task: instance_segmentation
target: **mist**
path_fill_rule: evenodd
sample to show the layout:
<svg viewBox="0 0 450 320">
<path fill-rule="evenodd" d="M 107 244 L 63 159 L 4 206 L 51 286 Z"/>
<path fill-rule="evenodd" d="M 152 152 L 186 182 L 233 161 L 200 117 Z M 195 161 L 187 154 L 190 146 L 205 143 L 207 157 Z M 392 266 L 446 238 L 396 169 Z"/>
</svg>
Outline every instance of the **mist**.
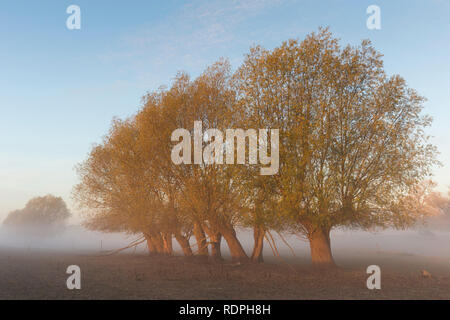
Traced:
<svg viewBox="0 0 450 320">
<path fill-rule="evenodd" d="M 264 241 L 264 264 L 245 264 L 236 266 L 231 260 L 228 246 L 222 241 L 222 253 L 225 260 L 222 264 L 205 263 L 201 260 L 185 258 L 177 242 L 173 241 L 174 257 L 150 256 L 145 242 L 138 246 L 112 254 L 136 240 L 140 236 L 117 233 L 106 233 L 91 231 L 77 225 L 70 225 L 51 235 L 42 230 L 26 233 L 1 226 L 0 232 L 0 299 L 59 299 L 63 298 L 74 299 L 112 299 L 155 298 L 166 299 L 177 297 L 188 299 L 223 297 L 237 299 L 255 297 L 296 299 L 307 298 L 370 298 L 371 292 L 365 288 L 367 266 L 376 265 L 382 269 L 383 285 L 391 288 L 380 293 L 387 298 L 439 298 L 448 296 L 448 286 L 443 281 L 450 278 L 450 230 L 441 223 L 434 222 L 404 231 L 392 230 L 373 232 L 345 230 L 334 230 L 331 234 L 333 257 L 340 271 L 327 274 L 319 273 L 315 274 L 310 271 L 311 259 L 309 243 L 296 236 L 283 234 L 283 239 L 272 231 L 279 255 L 274 255 L 268 242 Z M 66 268 L 71 265 L 77 265 L 82 269 L 83 289 L 76 292 L 66 289 Z M 248 255 L 253 250 L 253 230 L 237 229 L 238 237 Z M 428 281 L 421 278 L 422 270 L 426 270 L 435 280 Z M 195 241 L 192 236 L 191 244 L 195 252 Z"/>
<path fill-rule="evenodd" d="M 35 232 L 27 234 L 22 231 L 18 232 L 15 228 L 0 227 L 0 248 L 12 250 L 49 251 L 54 251 L 72 253 L 95 253 L 118 249 L 125 246 L 134 240 L 137 236 L 128 235 L 120 233 L 103 233 L 88 230 L 78 225 L 71 225 L 65 227 L 55 234 L 45 235 L 44 230 L 34 230 Z"/>
<path fill-rule="evenodd" d="M 365 256 L 385 254 L 409 256 L 438 257 L 450 259 L 450 249 L 446 244 L 450 243 L 450 223 L 439 218 L 432 218 L 424 224 L 411 229 L 401 231 L 389 229 L 375 232 L 362 231 L 358 230 L 338 229 L 332 230 L 331 239 L 334 257 L 338 260 L 342 257 L 349 259 Z M 0 249 L 38 251 L 53 251 L 70 253 L 105 254 L 124 248 L 141 236 L 121 233 L 106 233 L 88 230 L 79 225 L 68 225 L 55 234 L 43 235 L 47 233 L 42 230 L 35 230 L 31 232 L 18 231 L 4 226 L 0 227 Z M 279 261 L 284 258 L 294 262 L 297 257 L 301 260 L 309 258 L 309 242 L 295 235 L 284 234 L 282 239 L 277 233 L 272 233 L 276 244 L 276 248 L 271 248 L 266 240 L 264 244 L 264 255 L 268 260 Z M 253 235 L 251 230 L 240 228 L 238 232 L 238 236 L 247 252 L 251 252 L 253 244 Z M 147 254 L 147 244 L 143 243 L 135 247 L 120 251 L 124 253 Z M 229 257 L 229 252 L 225 241 L 222 242 L 221 248 L 225 258 Z M 173 242 L 175 254 L 182 255 L 182 251 L 175 239 Z M 275 249 L 279 252 L 280 257 L 276 259 Z M 195 246 L 195 240 L 191 238 L 191 245 Z"/>
</svg>

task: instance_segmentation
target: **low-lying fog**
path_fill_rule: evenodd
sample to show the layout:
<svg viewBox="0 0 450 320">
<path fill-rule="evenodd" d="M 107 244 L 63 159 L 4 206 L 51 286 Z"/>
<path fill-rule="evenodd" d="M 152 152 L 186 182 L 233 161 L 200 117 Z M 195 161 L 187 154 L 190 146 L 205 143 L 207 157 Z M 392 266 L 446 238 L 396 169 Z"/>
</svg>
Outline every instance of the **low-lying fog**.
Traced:
<svg viewBox="0 0 450 320">
<path fill-rule="evenodd" d="M 403 231 L 389 230 L 378 232 L 372 232 L 345 230 L 334 230 L 331 236 L 332 246 L 334 255 L 338 258 L 340 254 L 351 255 L 378 253 L 450 258 L 450 228 L 435 228 L 428 226 Z M 89 231 L 80 226 L 67 226 L 65 230 L 56 235 L 44 237 L 34 236 L 27 236 L 15 232 L 4 227 L 0 227 L 0 249 L 13 249 L 38 251 L 43 250 L 63 251 L 69 253 L 99 253 L 119 249 L 126 246 L 138 238 L 140 236 L 115 233 L 104 233 Z M 295 236 L 285 236 L 286 240 L 294 250 L 296 257 L 309 257 L 309 247 L 307 242 Z M 241 230 L 237 233 L 246 250 L 250 253 L 253 243 L 252 234 L 250 230 Z M 280 252 L 283 258 L 289 258 L 293 256 L 291 251 L 276 234 L 273 234 Z M 135 249 L 127 249 L 125 252 L 146 253 L 146 244 L 141 244 Z M 274 255 L 266 241 L 264 251 L 266 257 Z M 181 254 L 181 250 L 174 240 L 174 248 L 176 252 Z M 226 244 L 222 242 L 223 254 L 227 254 Z"/>
</svg>

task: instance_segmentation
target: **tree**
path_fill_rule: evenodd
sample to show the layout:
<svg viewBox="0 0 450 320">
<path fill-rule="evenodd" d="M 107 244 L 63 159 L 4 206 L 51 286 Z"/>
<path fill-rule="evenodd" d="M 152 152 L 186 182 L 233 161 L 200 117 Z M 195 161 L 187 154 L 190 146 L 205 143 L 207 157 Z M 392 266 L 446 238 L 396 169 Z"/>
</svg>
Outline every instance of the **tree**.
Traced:
<svg viewBox="0 0 450 320">
<path fill-rule="evenodd" d="M 169 232 L 162 218 L 164 207 L 157 181 L 153 177 L 152 167 L 147 163 L 153 159 L 146 157 L 140 148 L 141 144 L 137 143 L 141 138 L 134 119 L 129 119 L 125 121 L 114 120 L 109 135 L 104 139 L 103 143 L 94 147 L 86 161 L 77 167 L 77 171 L 81 179 L 81 183 L 74 188 L 74 196 L 82 208 L 87 208 L 91 210 L 85 212 L 85 226 L 92 229 L 112 232 L 116 231 L 142 235 L 146 239 L 150 254 L 172 254 L 172 234 L 168 237 Z"/>
<path fill-rule="evenodd" d="M 11 212 L 3 222 L 4 226 L 20 230 L 42 234 L 42 230 L 46 234 L 50 234 L 56 232 L 62 228 L 67 220 L 71 215 L 63 199 L 52 195 L 47 195 L 43 197 L 37 197 L 29 200 L 25 207 L 25 208 Z"/>
<path fill-rule="evenodd" d="M 201 120 L 203 125 L 202 130 L 227 128 L 231 123 L 235 95 L 230 85 L 230 65 L 224 60 L 213 65 L 195 80 L 191 80 L 186 74 L 180 73 L 170 88 L 147 94 L 144 98 L 144 106 L 136 115 L 125 121 L 115 120 L 109 133 L 101 144 L 93 148 L 87 160 L 77 167 L 81 182 L 74 190 L 74 196 L 81 206 L 87 210 L 85 223 L 89 228 L 107 231 L 123 231 L 142 234 L 146 237 L 151 252 L 153 247 L 171 247 L 172 235 L 178 241 L 186 255 L 192 254 L 188 238 L 192 232 L 197 240 L 196 254 L 206 256 L 210 254 L 215 259 L 221 259 L 220 245 L 222 237 L 227 241 L 233 259 L 243 261 L 249 259 L 236 235 L 235 227 L 242 221 L 242 200 L 235 179 L 236 167 L 218 164 L 186 165 L 177 165 L 172 162 L 171 153 L 173 147 L 172 134 L 176 129 L 185 128 L 193 135 L 194 121 Z M 201 139 L 202 149 L 206 143 Z"/>
<path fill-rule="evenodd" d="M 215 258 L 220 258 L 220 244 L 222 236 L 228 244 L 233 259 L 244 261 L 248 258 L 236 235 L 235 228 L 240 222 L 240 198 L 234 177 L 235 167 L 223 164 L 209 164 L 193 165 L 187 164 L 175 165 L 170 157 L 174 144 L 170 137 L 174 130 L 181 128 L 188 130 L 190 135 L 194 137 L 194 121 L 202 121 L 202 132 L 211 129 L 225 130 L 231 123 L 231 117 L 234 104 L 234 92 L 230 86 L 230 67 L 228 61 L 222 60 L 205 70 L 203 74 L 193 81 L 185 74 L 179 74 L 169 91 L 162 93 L 162 97 L 159 105 L 163 115 L 158 124 L 148 125 L 143 127 L 157 127 L 155 133 L 159 138 L 159 148 L 151 151 L 160 161 L 158 165 L 161 171 L 160 176 L 171 176 L 161 184 L 166 186 L 171 185 L 179 190 L 178 207 L 187 220 L 191 221 L 195 237 L 197 241 L 197 251 L 202 255 L 208 255 L 207 244 L 211 246 L 211 255 Z M 201 149 L 206 144 L 202 138 Z M 145 114 L 146 106 L 139 116 Z"/>
<path fill-rule="evenodd" d="M 419 222 L 423 222 L 424 219 L 444 215 L 449 206 L 449 199 L 444 196 L 439 192 L 435 191 L 436 184 L 431 180 L 426 180 L 413 187 L 407 196 L 402 199 L 402 205 L 409 213 L 409 215 Z"/>
<path fill-rule="evenodd" d="M 424 131 L 432 119 L 422 114 L 423 100 L 399 75 L 389 77 L 385 74 L 380 54 L 365 40 L 358 46 L 342 47 L 327 29 L 308 35 L 304 41 L 290 40 L 270 51 L 259 47 L 252 48 L 241 67 L 232 75 L 229 62 L 222 60 L 208 68 L 194 80 L 180 72 L 171 87 L 147 94 L 142 109 L 134 116 L 124 121 L 116 120 L 101 145 L 94 147 L 89 158 L 77 168 L 81 181 L 75 190 L 75 196 L 83 206 L 91 211 L 87 223 L 91 228 L 144 234 L 151 252 L 171 253 L 172 236 L 180 243 L 186 255 L 192 254 L 189 238 L 192 233 L 197 240 L 195 252 L 200 255 L 220 258 L 220 243 L 222 238 L 227 242 L 233 260 L 249 260 L 236 234 L 236 227 L 253 227 L 255 243 L 251 258 L 258 262 L 263 260 L 262 254 L 264 239 L 272 238 L 270 232 L 292 232 L 309 239 L 313 265 L 333 266 L 330 235 L 331 229 L 339 227 L 370 228 L 391 226 L 399 228 L 410 226 L 429 211 L 412 209 L 413 204 L 429 194 L 420 188 L 435 161 L 436 152 Z M 208 163 L 207 158 L 224 156 L 230 144 L 215 141 L 222 133 L 231 128 L 250 129 L 280 129 L 280 169 L 274 176 L 260 176 L 256 165 L 248 163 L 237 165 Z M 185 141 L 211 153 L 203 153 L 200 163 L 194 163 L 196 156 L 182 148 L 174 148 L 174 144 L 183 145 Z M 179 150 L 179 158 L 187 159 L 186 163 L 176 164 L 171 159 L 173 150 Z M 195 123 L 201 123 L 201 137 L 195 140 Z M 182 135 L 172 137 L 181 128 Z M 246 146 L 251 142 L 244 138 Z"/>
<path fill-rule="evenodd" d="M 267 127 L 280 129 L 280 169 L 276 179 L 276 189 L 280 199 L 279 208 L 285 219 L 291 220 L 291 231 L 306 236 L 309 241 L 313 265 L 334 266 L 331 249 L 330 231 L 339 226 L 367 228 L 392 226 L 405 228 L 415 220 L 414 214 L 406 210 L 404 198 L 430 173 L 430 168 L 435 162 L 435 149 L 429 142 L 423 130 L 432 123 L 429 117 L 421 114 L 424 99 L 412 89 L 408 88 L 404 79 L 397 75 L 389 77 L 385 74 L 380 54 L 376 52 L 367 40 L 355 47 L 349 46 L 342 48 L 328 30 L 321 29 L 318 33 L 311 33 L 304 41 L 290 40 L 271 51 L 258 47 L 253 48 L 236 75 L 238 94 L 245 115 L 257 123 L 262 123 Z"/>
<path fill-rule="evenodd" d="M 419 217 L 418 222 L 420 228 L 441 229 L 448 230 L 450 227 L 450 191 L 447 197 L 443 195 L 439 192 L 434 190 L 436 184 L 430 180 L 417 186 L 409 196 L 404 200 L 414 214 Z"/>
</svg>

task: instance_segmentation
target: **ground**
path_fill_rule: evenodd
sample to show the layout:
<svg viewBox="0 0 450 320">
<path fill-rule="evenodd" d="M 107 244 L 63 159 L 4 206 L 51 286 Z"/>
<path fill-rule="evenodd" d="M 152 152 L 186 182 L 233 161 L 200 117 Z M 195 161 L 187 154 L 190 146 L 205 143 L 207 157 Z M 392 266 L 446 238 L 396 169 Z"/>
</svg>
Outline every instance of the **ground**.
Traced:
<svg viewBox="0 0 450 320">
<path fill-rule="evenodd" d="M 180 257 L 152 257 L 141 254 L 123 254 L 104 256 L 94 253 L 82 254 L 35 251 L 14 251 L 0 248 L 0 299 L 450 299 L 450 269 L 447 261 L 404 255 L 379 254 L 375 257 L 345 257 L 336 260 L 340 266 L 337 270 L 317 271 L 311 268 L 307 259 L 293 258 L 289 260 L 280 260 L 272 258 L 267 263 L 261 264 L 235 265 L 229 262 L 215 263 Z M 367 275 L 366 269 L 375 259 L 382 269 L 382 290 L 368 290 L 366 286 Z M 70 265 L 79 265 L 82 273 L 82 290 L 68 290 L 66 286 L 66 268 Z M 420 273 L 422 265 L 426 265 L 432 277 L 423 278 Z"/>
</svg>

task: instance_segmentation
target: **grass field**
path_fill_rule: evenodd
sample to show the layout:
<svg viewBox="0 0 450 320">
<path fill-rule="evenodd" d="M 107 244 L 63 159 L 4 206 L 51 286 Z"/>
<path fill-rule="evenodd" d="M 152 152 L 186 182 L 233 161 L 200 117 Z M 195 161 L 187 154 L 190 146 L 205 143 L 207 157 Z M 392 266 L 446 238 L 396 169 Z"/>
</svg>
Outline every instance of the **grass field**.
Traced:
<svg viewBox="0 0 450 320">
<path fill-rule="evenodd" d="M 92 253 L 88 254 L 70 254 L 53 251 L 38 251 L 1 249 L 0 254 L 0 299 L 450 299 L 450 259 L 424 257 L 415 255 L 380 252 L 370 255 L 343 253 L 336 259 L 340 267 L 336 270 L 328 271 L 315 271 L 309 265 L 308 259 L 299 257 L 281 261 L 270 257 L 265 264 L 236 265 L 228 262 L 216 263 L 181 257 L 152 257 L 141 254 L 123 254 L 104 256 Z M 366 285 L 366 267 L 375 261 L 382 269 L 382 290 L 367 290 Z M 81 290 L 67 290 L 66 285 L 66 267 L 74 264 L 81 267 Z M 423 278 L 419 272 L 425 265 L 431 274 L 431 278 Z"/>
</svg>

